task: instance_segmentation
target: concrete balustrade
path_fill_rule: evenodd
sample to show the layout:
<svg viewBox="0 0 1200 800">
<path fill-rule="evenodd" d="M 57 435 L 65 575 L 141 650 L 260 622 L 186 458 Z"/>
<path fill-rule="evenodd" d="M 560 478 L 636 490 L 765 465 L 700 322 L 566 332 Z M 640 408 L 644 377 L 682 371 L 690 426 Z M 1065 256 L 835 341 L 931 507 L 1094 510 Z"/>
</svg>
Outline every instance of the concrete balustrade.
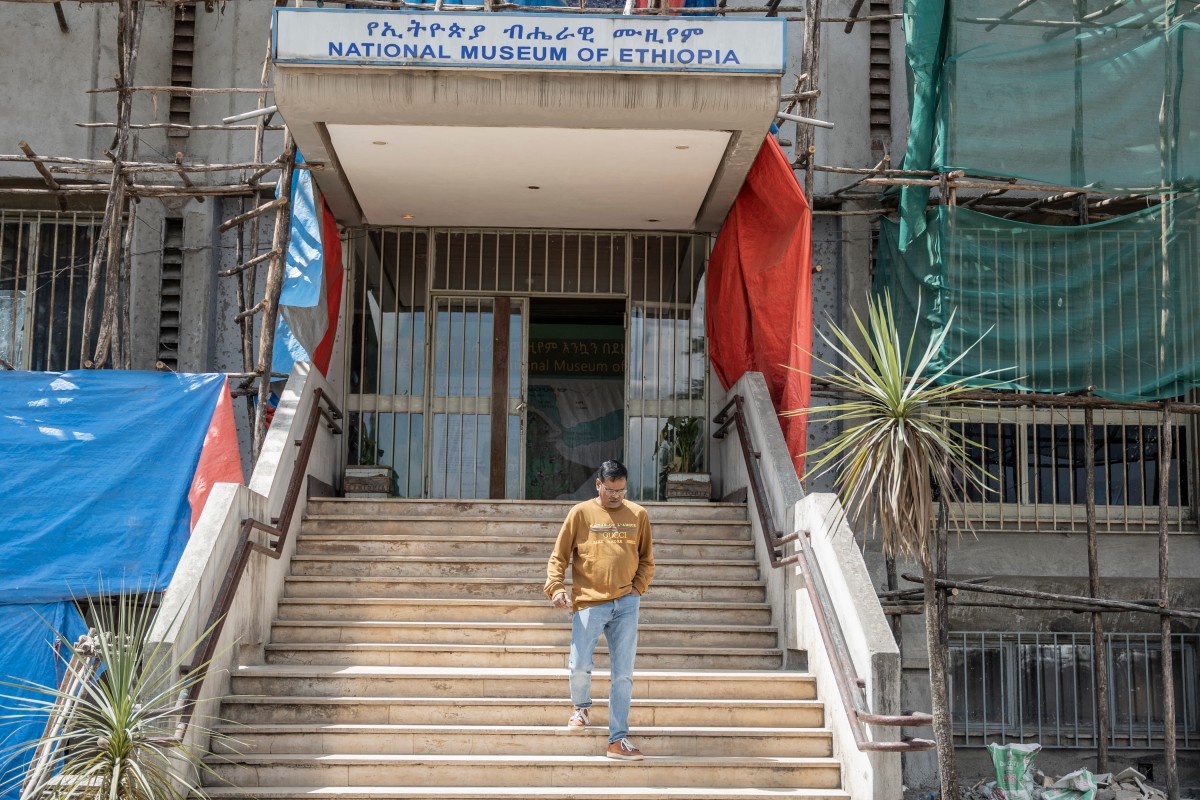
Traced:
<svg viewBox="0 0 1200 800">
<path fill-rule="evenodd" d="M 297 442 L 302 436 L 318 388 L 331 392 L 323 377 L 307 363 L 297 363 L 286 385 L 248 486 L 220 483 L 213 489 L 162 600 L 150 641 L 167 644 L 181 657 L 195 650 L 235 554 L 243 520 L 253 518 L 268 524 L 279 515 L 299 450 Z M 218 712 L 220 699 L 230 693 L 230 673 L 241 663 L 261 663 L 307 501 L 307 491 L 302 488 L 282 557 L 276 560 L 261 554 L 253 553 L 234 598 L 199 697 L 194 720 L 185 737 L 185 745 L 207 750 L 207 728 Z M 316 430 L 306 474 L 330 486 L 334 483 L 340 443 L 323 422 Z M 251 534 L 260 545 L 271 546 L 268 535 L 257 531 Z M 195 786 L 199 778 L 179 760 L 181 770 Z"/>
<path fill-rule="evenodd" d="M 899 652 L 877 597 L 864 561 L 835 494 L 805 495 L 788 454 L 780 425 L 762 373 L 746 373 L 713 408 L 714 415 L 737 395 L 741 395 L 753 449 L 759 450 L 761 474 L 777 531 L 783 535 L 806 529 L 858 678 L 864 679 L 871 712 L 887 715 L 900 714 L 901 665 Z M 827 705 L 826 724 L 833 732 L 834 754 L 843 765 L 843 789 L 858 800 L 895 800 L 902 796 L 901 757 L 899 753 L 863 752 L 857 745 L 851 724 L 841 703 L 832 660 L 826 650 L 799 566 L 794 564 L 772 569 L 736 429 L 732 425 L 724 439 L 712 441 L 711 463 L 718 496 L 726 496 L 745 488 L 766 595 L 787 650 L 786 668 L 806 668 L 816 679 L 818 695 Z M 871 741 L 898 741 L 900 728 L 864 726 Z M 787 555 L 795 545 L 786 545 Z"/>
</svg>

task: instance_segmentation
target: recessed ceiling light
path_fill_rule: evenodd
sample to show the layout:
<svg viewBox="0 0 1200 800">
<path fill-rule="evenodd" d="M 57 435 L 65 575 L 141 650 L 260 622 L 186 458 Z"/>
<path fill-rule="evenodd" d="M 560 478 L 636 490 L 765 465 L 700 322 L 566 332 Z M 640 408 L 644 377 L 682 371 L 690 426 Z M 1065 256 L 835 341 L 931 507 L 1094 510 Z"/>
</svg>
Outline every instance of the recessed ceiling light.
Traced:
<svg viewBox="0 0 1200 800">
<path fill-rule="evenodd" d="M 649 223 L 657 223 L 661 221 L 658 219 L 647 219 L 646 221 Z"/>
<path fill-rule="evenodd" d="M 372 143 L 375 145 L 386 145 L 387 143 L 386 141 L 380 140 L 374 140 Z"/>
<path fill-rule="evenodd" d="M 676 144 L 675 149 L 680 150 L 686 150 L 690 149 L 690 145 L 677 145 Z"/>
<path fill-rule="evenodd" d="M 403 216 L 402 214 L 402 219 L 413 219 L 415 215 L 409 214 L 404 214 Z"/>
<path fill-rule="evenodd" d="M 531 190 L 538 190 L 542 187 L 534 185 L 529 185 L 531 186 L 526 187 Z"/>
</svg>

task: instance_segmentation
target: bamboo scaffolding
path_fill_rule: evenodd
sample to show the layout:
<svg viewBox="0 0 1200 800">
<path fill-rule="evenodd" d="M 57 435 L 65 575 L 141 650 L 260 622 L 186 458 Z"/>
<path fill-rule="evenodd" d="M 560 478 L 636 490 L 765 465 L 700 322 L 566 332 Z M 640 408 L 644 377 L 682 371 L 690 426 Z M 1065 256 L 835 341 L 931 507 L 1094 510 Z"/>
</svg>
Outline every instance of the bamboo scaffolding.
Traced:
<svg viewBox="0 0 1200 800">
<path fill-rule="evenodd" d="M 43 160 L 32 149 L 25 140 L 21 140 L 18 145 L 24 154 L 26 159 L 31 162 L 46 183 L 47 187 L 58 195 L 60 210 L 65 211 L 67 206 L 65 197 L 61 193 L 62 188 L 55 178 L 47 169 Z"/>
<path fill-rule="evenodd" d="M 262 92 L 262 88 L 224 88 L 169 86 L 129 86 L 122 89 L 115 88 L 96 88 L 87 90 L 87 94 L 98 94 L 122 91 L 129 92 L 151 92 L 155 93 L 168 92 L 174 94 L 194 95 L 209 94 L 258 94 Z"/>
<path fill-rule="evenodd" d="M 951 592 L 947 592 L 950 596 L 949 604 L 950 608 L 1002 608 L 1027 611 L 1052 611 L 1076 613 L 1091 615 L 1097 613 L 1131 613 L 1129 612 L 1115 612 L 1109 609 L 1097 608 L 1075 604 L 1046 601 L 1023 601 L 997 596 L 992 597 L 987 600 L 972 600 L 954 596 Z M 911 600 L 882 602 L 881 606 L 885 614 L 893 616 L 920 615 L 924 613 L 923 603 Z M 1158 609 L 1147 612 L 1158 614 Z M 1191 612 L 1197 609 L 1179 609 Z"/>
<path fill-rule="evenodd" d="M 247 305 L 248 291 L 242 274 L 248 267 L 241 263 L 245 261 L 244 242 L 244 225 L 239 223 L 235 241 L 236 257 L 239 267 L 235 267 L 233 271 L 219 271 L 217 276 L 224 276 L 228 273 L 236 277 L 235 286 L 236 299 L 239 313 L 245 309 Z M 244 373 L 249 374 L 253 369 L 252 337 L 253 333 L 253 324 L 251 320 L 245 319 L 237 321 L 241 332 L 240 345 Z M 238 202 L 244 214 L 245 204 L 245 197 Z"/>
<path fill-rule="evenodd" d="M 273 254 L 270 259 L 265 296 L 262 301 L 265 306 L 261 324 L 257 368 L 265 376 L 260 381 L 254 421 L 253 439 L 256 444 L 255 457 L 266 434 L 266 411 L 270 393 L 270 382 L 268 378 L 273 357 L 276 325 L 279 313 L 279 299 L 283 288 L 289 223 L 290 219 L 293 170 L 296 154 L 295 142 L 288 133 L 285 144 L 284 155 L 285 162 L 278 181 L 278 195 L 283 202 L 276 208 L 276 219 L 271 248 Z"/>
<path fill-rule="evenodd" d="M 122 170 L 127 173 L 152 172 L 173 172 L 180 168 L 192 173 L 227 172 L 243 171 L 250 169 L 277 169 L 282 163 L 277 160 L 269 162 L 249 162 L 226 164 L 208 164 L 164 162 L 152 162 L 130 161 L 123 163 Z M 52 166 L 50 171 L 65 175 L 70 168 L 88 169 L 88 174 L 111 171 L 112 159 L 86 159 L 56 156 L 41 156 L 34 154 L 33 158 L 44 164 L 69 166 Z M 0 154 L 0 162 L 28 162 L 32 160 L 29 155 Z M 295 168 L 316 171 L 324 170 L 324 165 L 317 163 L 311 164 L 297 164 Z M 69 174 L 85 174 L 73 172 Z"/>
<path fill-rule="evenodd" d="M 1098 608 L 1104 612 L 1133 612 L 1185 619 L 1200 620 L 1200 610 L 1182 609 L 1175 609 L 1163 604 L 1164 600 L 1141 602 L 1089 597 L 1085 596 L 1008 587 L 986 585 L 946 579 L 937 579 L 938 589 L 948 589 L 1011 597 L 1053 601 L 1079 607 L 1082 614 Z M 920 584 L 923 580 L 919 575 L 901 574 L 904 580 Z"/>
<path fill-rule="evenodd" d="M 248 295 L 258 284 L 258 264 L 269 259 L 273 263 L 287 251 L 281 247 L 272 247 L 263 259 L 257 255 L 236 271 L 236 279 L 239 284 L 245 284 L 248 288 L 242 292 L 239 311 L 245 312 Z M 248 422 L 252 431 L 258 431 L 259 399 L 269 392 L 269 378 L 264 374 L 258 378 L 259 384 L 255 391 L 249 391 L 250 380 L 244 384 Z M 260 77 L 260 92 L 256 98 L 256 109 L 260 110 L 266 107 L 272 68 L 271 54 L 272 43 L 269 38 L 265 46 Z M 256 130 L 251 158 L 256 162 L 264 161 L 265 136 L 269 122 L 266 116 L 255 116 L 254 126 Z M 249 370 L 253 363 L 253 321 L 248 319 L 242 323 L 243 352 L 248 354 L 246 363 Z M 249 236 L 252 252 L 257 253 L 260 246 L 260 235 L 261 215 L 254 215 L 250 220 Z M 254 434 L 251 438 L 252 458 L 256 460 L 261 448 L 262 440 Z M 247 181 L 256 186 L 266 174 L 267 170 L 257 169 Z M 289 159 L 286 148 L 277 160 L 288 162 L 294 171 L 296 164 L 294 151 Z M 246 234 L 245 221 L 238 224 L 238 238 Z M 276 234 L 281 217 L 277 208 Z M 272 361 L 274 343 L 272 330 Z"/>
<path fill-rule="evenodd" d="M 879 174 L 882 170 L 886 169 L 886 165 L 890 162 L 890 156 L 886 155 L 877 163 L 877 165 L 864 176 L 838 189 L 834 190 L 831 194 L 832 197 L 837 197 L 850 190 L 860 185 L 866 180 Z"/>
<path fill-rule="evenodd" d="M 118 127 L 115 145 L 110 155 L 112 159 L 111 175 L 101 228 L 89 270 L 82 323 L 80 362 L 90 368 L 101 368 L 105 365 L 112 336 L 111 326 L 115 317 L 118 281 L 117 272 L 119 263 L 121 238 L 120 223 L 127 207 L 126 186 L 120 167 L 129 147 L 132 102 L 128 94 L 118 92 Z M 118 13 L 117 32 L 118 71 L 116 78 L 117 86 L 130 85 L 136 64 L 138 38 L 140 34 L 142 16 L 139 12 L 138 0 L 121 0 Z M 95 351 L 91 353 L 93 320 L 96 296 L 100 286 L 102 269 L 106 278 L 105 297 Z"/>
<path fill-rule="evenodd" d="M 1098 530 L 1096 512 L 1094 408 L 1088 407 L 1085 411 L 1085 494 L 1088 556 L 1089 596 L 1094 599 L 1101 596 L 1098 550 Z M 1108 709 L 1109 686 L 1102 609 L 1092 609 L 1091 624 L 1093 652 L 1096 663 L 1094 673 L 1097 677 L 1097 708 Z M 1110 721 L 1107 713 L 1097 714 L 1098 726 L 1097 770 L 1101 773 L 1108 771 L 1108 744 L 1110 736 Z"/>
<path fill-rule="evenodd" d="M 804 21 L 804 46 L 801 65 L 802 75 L 797 82 L 797 92 L 805 94 L 805 99 L 799 101 L 800 116 L 815 119 L 817 111 L 816 103 L 817 99 L 813 94 L 817 89 L 819 80 L 821 33 L 821 0 L 806 0 L 806 17 Z M 804 182 L 805 195 L 811 198 L 814 193 L 815 176 L 816 132 L 814 126 L 797 124 L 797 142 L 805 177 Z"/>
<path fill-rule="evenodd" d="M 132 198 L 125 193 L 128 183 L 121 169 L 122 162 L 130 155 L 132 135 L 128 127 L 132 114 L 132 97 L 125 93 L 118 93 L 118 117 L 127 126 L 118 133 L 112 156 L 113 165 L 112 169 L 114 192 L 109 204 L 116 206 L 117 212 L 108 230 L 107 252 L 105 259 L 105 292 L 93 368 L 101 368 L 106 365 L 111 355 L 115 364 L 122 362 L 121 353 L 118 309 L 121 285 L 121 266 L 124 262 L 123 245 L 126 240 L 119 223 L 121 217 L 125 218 L 130 243 L 135 220 L 132 210 Z M 118 16 L 118 38 L 119 68 L 117 76 L 118 86 L 132 85 L 135 73 L 143 19 L 141 0 L 122 0 Z"/>
<path fill-rule="evenodd" d="M 1085 393 L 1066 395 L 1060 394 L 1024 393 L 981 390 L 975 390 L 958 393 L 955 397 L 967 403 L 978 403 L 982 405 L 1069 408 L 1126 411 L 1139 411 L 1162 412 L 1168 405 L 1173 413 L 1200 414 L 1200 403 L 1186 403 L 1178 401 L 1118 401 Z M 837 398 L 848 396 L 850 394 L 818 379 L 812 379 L 813 395 Z"/>
<path fill-rule="evenodd" d="M 185 131 L 218 131 L 222 132 L 243 131 L 255 131 L 257 127 L 250 125 L 192 125 L 177 123 L 146 123 L 142 124 L 132 124 L 127 127 L 131 130 L 174 129 Z M 107 129 L 120 127 L 118 123 L 104 122 L 97 122 L 93 123 L 75 123 L 76 128 L 95 129 L 103 128 Z M 267 129 L 274 131 L 282 131 L 284 126 L 272 126 Z M 4 0 L 9 3 L 14 0 Z"/>
<path fill-rule="evenodd" d="M 239 249 L 238 256 L 238 265 L 226 270 L 222 270 L 217 273 L 219 277 L 229 277 L 240 274 L 266 261 L 271 258 L 280 254 L 273 250 L 265 252 L 243 262 L 243 252 Z M 238 225 L 239 231 L 242 231 L 244 226 Z M 244 304 L 242 304 L 242 311 L 244 311 Z"/>
<path fill-rule="evenodd" d="M 295 164 L 295 144 L 282 125 L 269 125 L 265 116 L 248 125 L 188 125 L 176 123 L 132 123 L 131 98 L 138 94 L 256 95 L 260 111 L 271 94 L 269 45 L 259 88 L 213 88 L 133 85 L 133 76 L 142 0 L 77 0 L 81 3 L 117 3 L 138 19 L 120 16 L 118 41 L 123 67 L 117 86 L 91 89 L 87 93 L 117 95 L 118 121 L 77 123 L 83 129 L 114 129 L 117 138 L 109 161 L 40 156 L 30 150 L 22 156 L 0 156 L 0 160 L 32 163 L 45 185 L 4 190 L 7 194 L 53 197 L 63 206 L 66 197 L 106 196 L 104 227 L 90 271 L 83 352 L 88 353 L 92 308 L 102 274 L 106 279 L 96 358 L 110 353 L 115 364 L 129 364 L 128 331 L 128 279 L 135 220 L 125 212 L 132 199 L 238 197 L 238 212 L 220 224 L 221 233 L 236 229 L 236 265 L 216 274 L 234 279 L 238 308 L 233 321 L 240 327 L 242 372 L 228 375 L 241 383 L 232 394 L 245 397 L 252 428 L 252 457 L 256 459 L 265 433 L 265 415 L 271 380 L 288 376 L 270 372 L 290 221 L 290 188 L 296 169 L 320 170 L 321 164 Z M 815 130 L 809 125 L 798 125 L 795 169 L 802 170 L 805 191 L 812 200 L 816 172 L 849 175 L 856 179 L 824 198 L 831 202 L 862 200 L 878 205 L 878 193 L 860 193 L 854 189 L 916 185 L 940 188 L 940 202 L 953 202 L 963 190 L 983 192 L 977 197 L 963 198 L 964 206 L 1013 215 L 1036 212 L 1086 219 L 1089 211 L 1152 194 L 1151 190 L 1103 191 L 1088 187 L 1063 187 L 1024 182 L 1012 178 L 890 168 L 887 157 L 873 167 L 853 168 L 818 165 Z M 896 20 L 902 14 L 860 15 L 865 0 L 855 0 L 848 17 L 822 16 L 820 0 L 784 5 L 782 0 L 732 9 L 724 0 L 702 7 L 629 9 L 632 16 L 765 14 L 804 24 L 804 53 L 794 92 L 781 97 L 789 113 L 798 108 L 802 117 L 814 118 L 821 93 L 821 23 L 844 23 L 847 33 L 859 22 Z M 1166 532 L 1161 530 L 1159 604 L 1129 603 L 1129 608 L 1115 609 L 1089 580 L 1089 597 L 1057 595 L 1050 599 L 1005 593 L 1004 587 L 982 586 L 987 579 L 955 582 L 945 578 L 945 544 L 939 544 L 940 603 L 944 604 L 1060 610 L 1091 614 L 1095 622 L 1105 613 L 1134 612 L 1160 614 L 1164 631 L 1169 631 L 1172 618 L 1200 619 L 1200 612 L 1166 607 Z M 254 154 L 250 162 L 229 164 L 185 164 L 179 156 L 172 162 L 140 162 L 129 150 L 132 131 L 254 132 Z M 1200 413 L 1200 404 L 1121 403 L 1088 396 L 1041 396 L 978 392 L 977 402 L 1004 405 L 1083 407 L 1089 419 L 1093 409 L 1153 410 L 1184 414 Z M 889 614 L 921 613 L 922 607 L 912 605 L 913 590 L 896 589 L 895 563 L 889 564 Z M 1053 35 L 1092 22 L 1102 11 L 1072 22 L 1011 20 L 1016 10 L 995 21 L 1007 24 L 1042 25 Z M 357 0 L 358 7 L 429 11 L 442 3 L 395 0 Z M 477 6 L 454 6 L 455 12 L 476 10 L 544 13 L 546 9 L 488 0 Z M 284 153 L 273 161 L 263 160 L 264 135 L 269 131 L 285 131 Z M 815 209 L 814 215 L 843 217 L 884 215 L 894 208 Z M 1045 196 L 1023 206 L 986 205 L 986 201 L 1011 191 Z M 114 286 L 126 286 L 118 323 L 108 317 Z M 577 7 L 554 8 L 556 14 L 611 14 L 610 8 L 588 8 L 585 0 Z M 195 177 L 224 173 L 240 173 L 234 183 L 206 186 Z M 275 171 L 278 199 L 263 203 L 263 178 Z M 62 175 L 109 176 L 107 184 L 63 183 Z M 260 227 L 271 210 L 276 211 L 270 245 L 264 251 Z M 133 175 L 168 174 L 180 183 L 134 182 Z M 263 296 L 254 302 L 259 266 L 269 265 Z M 959 592 L 989 592 L 987 602 L 958 597 Z M 1076 200 L 1075 210 L 1045 208 L 1069 200 Z M 257 363 L 254 348 L 255 319 L 260 312 Z M 157 6 L 179 6 L 194 0 L 161 0 Z M 12 2 L 47 3 L 54 0 L 8 0 Z M 944 649 L 947 630 L 943 625 L 940 638 Z M 1164 437 L 1169 444 L 1168 423 L 1164 421 Z M 121 216 L 128 219 L 122 235 Z M 1169 669 L 1169 649 L 1163 651 Z"/>
<path fill-rule="evenodd" d="M 209 185 L 197 184 L 192 187 L 170 184 L 126 184 L 126 193 L 135 197 L 177 197 L 254 195 L 259 188 L 253 184 L 241 184 Z M 111 189 L 101 184 L 62 184 L 61 189 L 57 191 L 44 187 L 22 187 L 4 188 L 3 193 L 9 195 L 54 196 L 58 194 L 68 195 L 108 195 Z"/>
</svg>

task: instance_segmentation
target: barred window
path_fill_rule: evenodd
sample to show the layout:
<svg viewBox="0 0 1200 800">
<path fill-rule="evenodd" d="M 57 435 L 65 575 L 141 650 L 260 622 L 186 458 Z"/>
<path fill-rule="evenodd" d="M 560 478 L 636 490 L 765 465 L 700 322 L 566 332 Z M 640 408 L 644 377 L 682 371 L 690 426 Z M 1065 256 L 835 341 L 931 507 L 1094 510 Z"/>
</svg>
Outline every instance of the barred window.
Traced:
<svg viewBox="0 0 1200 800">
<path fill-rule="evenodd" d="M 1091 633 L 959 632 L 951 634 L 947 676 L 952 723 L 959 744 L 981 747 L 992 741 L 1035 741 L 1051 747 L 1094 748 L 1097 712 Z M 1141 748 L 1154 746 L 1162 737 L 1164 713 L 1161 677 L 1161 637 L 1155 634 L 1108 634 L 1106 640 L 1108 662 L 1111 747 Z M 1200 750 L 1200 708 L 1197 696 L 1200 673 L 1197 668 L 1200 634 L 1177 634 L 1172 637 L 1176 718 L 1180 747 Z"/>
<path fill-rule="evenodd" d="M 101 222 L 100 214 L 0 210 L 0 358 L 16 369 L 57 370 L 75 369 L 80 367 L 83 317 L 89 267 Z"/>
</svg>

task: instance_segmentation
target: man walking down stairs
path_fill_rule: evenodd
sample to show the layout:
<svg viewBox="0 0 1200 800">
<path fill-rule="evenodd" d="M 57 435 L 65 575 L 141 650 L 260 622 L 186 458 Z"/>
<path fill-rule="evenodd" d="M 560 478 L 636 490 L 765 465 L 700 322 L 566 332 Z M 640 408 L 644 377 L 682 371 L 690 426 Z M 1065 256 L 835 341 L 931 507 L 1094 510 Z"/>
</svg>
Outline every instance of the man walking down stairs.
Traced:
<svg viewBox="0 0 1200 800">
<path fill-rule="evenodd" d="M 812 676 L 783 669 L 783 657 L 755 557 L 744 505 L 645 503 L 654 527 L 655 580 L 641 608 L 628 735 L 648 755 L 636 762 L 606 758 L 609 683 L 607 647 L 597 648 L 589 726 L 577 734 L 567 730 L 570 622 L 542 596 L 546 562 L 570 503 L 509 501 L 317 500 L 310 502 L 263 664 L 245 664 L 232 677 L 232 696 L 220 708 L 240 752 L 214 756 L 207 792 L 215 798 L 390 800 L 674 799 L 848 798 Z"/>
<path fill-rule="evenodd" d="M 545 591 L 555 608 L 572 610 L 571 644 L 568 665 L 571 698 L 574 710 L 566 725 L 573 732 L 583 731 L 590 719 L 593 652 L 602 634 L 610 650 L 609 736 L 606 756 L 613 759 L 643 761 L 643 754 L 628 738 L 628 719 L 636 651 L 640 604 L 654 574 L 653 542 L 648 515 L 643 507 L 626 501 L 628 473 L 624 465 L 612 460 L 602 463 L 596 481 L 597 497 L 577 504 L 568 513 L 548 562 Z M 564 585 L 565 568 L 571 564 L 572 582 L 570 597 Z"/>
</svg>

